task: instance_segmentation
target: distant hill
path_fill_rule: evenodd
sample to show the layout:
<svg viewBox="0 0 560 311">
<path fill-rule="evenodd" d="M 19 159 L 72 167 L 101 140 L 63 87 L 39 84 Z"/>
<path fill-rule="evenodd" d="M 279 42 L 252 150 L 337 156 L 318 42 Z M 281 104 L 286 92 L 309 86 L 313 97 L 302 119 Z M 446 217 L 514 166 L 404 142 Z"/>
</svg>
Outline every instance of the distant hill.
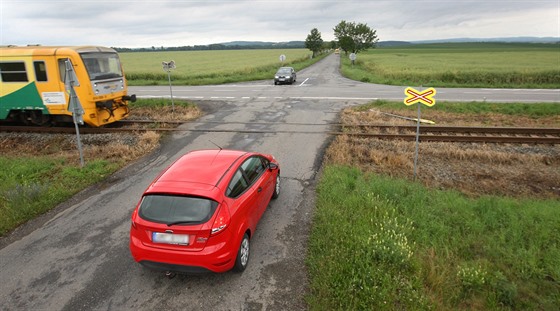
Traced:
<svg viewBox="0 0 560 311">
<path fill-rule="evenodd" d="M 257 46 L 270 45 L 277 44 L 277 42 L 271 42 L 253 41 L 233 41 L 229 42 L 218 43 L 219 45 L 230 46 Z"/>
<path fill-rule="evenodd" d="M 219 43 L 219 45 L 230 47 L 256 47 L 277 48 L 305 48 L 305 42 L 303 41 L 276 42 L 249 41 L 233 41 L 231 42 Z"/>
<path fill-rule="evenodd" d="M 135 52 L 168 51 L 189 51 L 212 50 L 229 50 L 252 49 L 294 49 L 305 48 L 305 41 L 273 42 L 251 41 L 232 41 L 229 42 L 205 45 L 186 46 L 166 47 L 156 47 L 154 46 L 150 48 L 132 48 L 112 47 L 119 52 Z"/>
<path fill-rule="evenodd" d="M 472 42 L 493 42 L 516 43 L 560 43 L 560 37 L 503 37 L 501 38 L 458 38 L 446 39 L 426 40 L 414 41 L 411 43 L 449 43 Z"/>
<path fill-rule="evenodd" d="M 133 48 L 135 49 L 112 47 L 121 52 L 150 51 L 180 51 L 203 50 L 228 50 L 251 49 L 294 49 L 305 48 L 305 41 L 274 42 L 252 41 L 232 41 L 223 43 L 204 45 L 169 47 Z M 381 41 L 376 44 L 380 47 L 389 46 L 401 46 L 413 44 L 440 43 L 452 43 L 475 42 L 493 42 L 516 43 L 560 43 L 560 37 L 506 37 L 502 38 L 457 38 L 413 41 Z"/>
<path fill-rule="evenodd" d="M 397 46 L 409 45 L 414 43 L 411 42 L 405 41 L 381 41 L 377 43 L 378 48 L 379 47 Z"/>
<path fill-rule="evenodd" d="M 412 41 L 379 41 L 376 46 L 397 46 L 413 44 L 432 43 L 448 43 L 471 42 L 493 42 L 516 43 L 560 43 L 560 37 L 503 37 L 501 38 L 459 38 L 441 39 Z M 249 41 L 233 41 L 217 44 L 229 47 L 255 47 L 278 48 L 305 48 L 305 41 L 275 42 Z"/>
<path fill-rule="evenodd" d="M 274 42 L 249 41 L 234 41 L 230 42 L 220 43 L 218 44 L 229 47 L 255 47 L 278 48 L 305 48 L 305 41 Z M 376 44 L 379 46 L 391 46 L 408 45 L 413 43 L 404 41 L 383 41 Z"/>
</svg>

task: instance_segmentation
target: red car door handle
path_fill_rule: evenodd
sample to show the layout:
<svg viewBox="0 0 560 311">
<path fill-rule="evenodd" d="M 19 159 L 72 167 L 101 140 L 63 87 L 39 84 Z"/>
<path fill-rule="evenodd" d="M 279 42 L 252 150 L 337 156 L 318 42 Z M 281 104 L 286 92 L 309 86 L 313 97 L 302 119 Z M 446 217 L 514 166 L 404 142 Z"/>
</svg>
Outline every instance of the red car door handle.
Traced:
<svg viewBox="0 0 560 311">
<path fill-rule="evenodd" d="M 259 193 L 262 191 L 262 187 L 260 187 L 257 189 L 257 193 L 258 191 Z"/>
</svg>

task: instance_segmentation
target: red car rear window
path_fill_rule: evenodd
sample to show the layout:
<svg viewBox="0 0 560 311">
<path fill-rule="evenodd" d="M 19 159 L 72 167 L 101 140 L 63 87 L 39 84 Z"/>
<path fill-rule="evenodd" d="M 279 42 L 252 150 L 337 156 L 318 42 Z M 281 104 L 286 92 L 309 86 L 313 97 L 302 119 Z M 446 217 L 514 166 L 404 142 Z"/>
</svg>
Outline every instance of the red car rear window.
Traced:
<svg viewBox="0 0 560 311">
<path fill-rule="evenodd" d="M 164 195 L 154 194 L 144 196 L 139 209 L 139 215 L 142 219 L 158 223 L 171 224 L 199 224 L 208 221 L 212 216 L 218 206 L 217 202 L 209 199 L 196 197 L 169 195 Z"/>
</svg>

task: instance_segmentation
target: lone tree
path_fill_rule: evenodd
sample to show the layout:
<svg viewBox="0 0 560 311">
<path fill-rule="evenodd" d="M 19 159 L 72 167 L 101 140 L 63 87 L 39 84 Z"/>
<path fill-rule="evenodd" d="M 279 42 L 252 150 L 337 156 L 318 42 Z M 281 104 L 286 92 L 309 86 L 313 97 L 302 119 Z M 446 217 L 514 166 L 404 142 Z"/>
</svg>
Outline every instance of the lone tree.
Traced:
<svg viewBox="0 0 560 311">
<path fill-rule="evenodd" d="M 340 48 L 346 53 L 350 52 L 355 53 L 369 49 L 370 47 L 374 47 L 378 40 L 376 33 L 376 30 L 373 30 L 365 24 L 359 23 L 357 24 L 353 22 L 347 22 L 343 20 L 339 24 L 334 27 L 334 35 L 338 40 Z"/>
<path fill-rule="evenodd" d="M 316 29 L 318 28 L 313 28 L 310 33 L 307 37 L 305 41 L 305 47 L 312 51 L 313 53 L 313 57 L 315 57 L 318 52 L 323 48 L 323 41 L 321 37 L 321 33 Z"/>
</svg>

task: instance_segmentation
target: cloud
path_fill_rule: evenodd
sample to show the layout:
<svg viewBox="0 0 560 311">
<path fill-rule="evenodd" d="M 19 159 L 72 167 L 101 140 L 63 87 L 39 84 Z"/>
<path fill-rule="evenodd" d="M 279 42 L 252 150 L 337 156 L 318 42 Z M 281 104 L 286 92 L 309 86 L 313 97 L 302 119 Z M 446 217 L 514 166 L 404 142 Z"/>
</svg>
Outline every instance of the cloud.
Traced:
<svg viewBox="0 0 560 311">
<path fill-rule="evenodd" d="M 324 41 L 334 40 L 332 29 L 342 20 L 364 23 L 376 30 L 380 40 L 419 40 L 464 37 L 560 36 L 560 2 L 556 0 L 509 1 L 497 0 L 478 1 L 473 0 L 453 1 L 420 0 L 378 1 L 291 0 L 285 1 L 245 0 L 236 1 L 216 0 L 197 1 L 179 0 L 123 0 L 87 0 L 83 1 L 67 0 L 0 0 L 0 45 L 12 44 L 73 45 L 89 44 L 122 47 L 174 46 L 199 45 L 232 41 L 303 41 L 314 27 L 321 32 Z"/>
</svg>

